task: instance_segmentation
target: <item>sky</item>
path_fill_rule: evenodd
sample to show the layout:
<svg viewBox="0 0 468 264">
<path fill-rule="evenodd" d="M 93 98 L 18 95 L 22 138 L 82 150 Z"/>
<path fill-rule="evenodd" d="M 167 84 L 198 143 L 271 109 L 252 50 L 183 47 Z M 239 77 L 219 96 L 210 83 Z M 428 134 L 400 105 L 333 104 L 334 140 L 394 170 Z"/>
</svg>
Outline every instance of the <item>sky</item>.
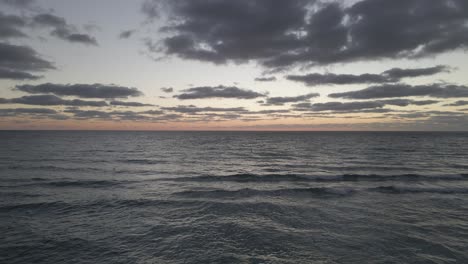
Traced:
<svg viewBox="0 0 468 264">
<path fill-rule="evenodd" d="M 468 131 L 468 2 L 464 0 L 148 0 L 137 1 L 118 0 L 0 0 L 0 129 L 55 130 L 301 130 L 388 131 Z"/>
</svg>

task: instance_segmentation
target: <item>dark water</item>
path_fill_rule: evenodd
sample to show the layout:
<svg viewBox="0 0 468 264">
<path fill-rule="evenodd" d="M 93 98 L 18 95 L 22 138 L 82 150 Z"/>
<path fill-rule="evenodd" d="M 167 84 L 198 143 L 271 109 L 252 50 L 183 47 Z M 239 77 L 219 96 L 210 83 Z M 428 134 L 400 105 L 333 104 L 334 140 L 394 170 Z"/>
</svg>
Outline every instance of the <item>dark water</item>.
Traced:
<svg viewBox="0 0 468 264">
<path fill-rule="evenodd" d="M 468 263 L 468 133 L 266 133 L 162 132 L 0 132 L 0 263 Z"/>
</svg>

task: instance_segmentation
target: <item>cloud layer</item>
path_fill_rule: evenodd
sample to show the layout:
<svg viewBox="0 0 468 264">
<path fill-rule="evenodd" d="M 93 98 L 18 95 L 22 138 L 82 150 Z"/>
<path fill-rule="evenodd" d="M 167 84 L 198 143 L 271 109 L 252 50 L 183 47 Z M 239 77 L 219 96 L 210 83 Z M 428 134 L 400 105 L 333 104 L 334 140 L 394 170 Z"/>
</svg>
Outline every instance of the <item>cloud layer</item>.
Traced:
<svg viewBox="0 0 468 264">
<path fill-rule="evenodd" d="M 457 98 L 468 97 L 468 87 L 460 85 L 434 84 L 413 86 L 404 84 L 392 84 L 390 85 L 373 86 L 362 90 L 342 93 L 333 93 L 328 96 L 332 98 L 355 99 L 365 99 L 388 98 L 404 97 L 421 96 L 425 96 L 437 98 Z"/>
<path fill-rule="evenodd" d="M 468 45 L 468 3 L 464 0 L 364 0 L 348 6 L 342 1 L 291 0 L 287 1 L 277 0 L 169 0 L 147 0 L 142 10 L 151 17 L 164 17 L 168 22 L 161 30 L 169 35 L 162 41 L 166 54 L 175 55 L 182 58 L 216 63 L 256 61 L 269 68 L 288 67 L 292 65 L 306 65 L 325 64 L 369 60 L 427 57 L 458 49 L 465 49 Z"/>
<path fill-rule="evenodd" d="M 18 98 L 8 99 L 0 98 L 0 104 L 20 104 L 31 105 L 54 106 L 85 106 L 98 107 L 109 106 L 105 101 L 88 101 L 76 99 L 72 100 L 65 100 L 56 96 L 52 95 L 37 95 L 35 96 L 25 96 Z"/>
<path fill-rule="evenodd" d="M 286 76 L 287 79 L 293 81 L 301 82 L 309 86 L 326 85 L 346 85 L 350 84 L 391 83 L 398 82 L 404 78 L 410 78 L 434 75 L 443 72 L 449 72 L 449 67 L 441 65 L 435 67 L 408 69 L 394 68 L 386 71 L 380 74 L 363 74 L 359 75 L 345 74 L 332 74 L 334 73 L 320 74 L 316 73 L 304 75 L 290 75 Z"/>
<path fill-rule="evenodd" d="M 113 85 L 95 84 L 60 84 L 44 83 L 46 84 L 32 85 L 19 85 L 15 88 L 20 91 L 32 94 L 54 94 L 60 96 L 74 96 L 82 98 L 100 98 L 107 99 L 120 98 L 124 98 L 141 96 L 144 94 L 136 88 L 132 88 L 126 87 Z"/>
<path fill-rule="evenodd" d="M 243 89 L 236 87 L 219 86 L 215 87 L 196 87 L 183 90 L 181 94 L 173 96 L 181 100 L 196 99 L 221 98 L 249 99 L 253 99 L 266 96 L 265 95 L 249 90 Z"/>
<path fill-rule="evenodd" d="M 27 46 L 16 45 L 0 42 L 0 79 L 27 80 L 34 80 L 41 77 L 34 74 L 34 72 L 38 72 L 55 69 L 55 66 L 50 62 L 44 59 L 33 49 Z"/>
<path fill-rule="evenodd" d="M 321 95 L 317 93 L 310 93 L 308 94 L 299 96 L 287 97 L 270 97 L 265 100 L 264 105 L 277 105 L 277 106 L 286 104 L 287 103 L 291 103 L 302 102 L 310 100 L 312 98 L 318 97 Z"/>
</svg>

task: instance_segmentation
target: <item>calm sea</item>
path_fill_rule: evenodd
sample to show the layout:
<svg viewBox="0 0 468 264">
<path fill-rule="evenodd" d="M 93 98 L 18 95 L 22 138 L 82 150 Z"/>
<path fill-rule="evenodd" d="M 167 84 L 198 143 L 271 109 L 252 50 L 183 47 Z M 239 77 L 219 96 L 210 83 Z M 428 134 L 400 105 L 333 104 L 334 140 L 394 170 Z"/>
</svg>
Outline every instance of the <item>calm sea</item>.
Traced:
<svg viewBox="0 0 468 264">
<path fill-rule="evenodd" d="M 0 132 L 0 263 L 468 263 L 468 133 L 374 133 L 322 132 L 318 133 L 214 132 L 21 132 Z"/>
</svg>

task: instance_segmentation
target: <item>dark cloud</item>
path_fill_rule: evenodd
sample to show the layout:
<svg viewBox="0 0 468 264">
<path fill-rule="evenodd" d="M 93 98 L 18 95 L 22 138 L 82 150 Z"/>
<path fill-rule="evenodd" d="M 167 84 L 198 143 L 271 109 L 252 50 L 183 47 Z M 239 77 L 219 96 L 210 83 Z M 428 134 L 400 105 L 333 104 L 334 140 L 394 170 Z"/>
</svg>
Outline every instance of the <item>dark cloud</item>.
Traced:
<svg viewBox="0 0 468 264">
<path fill-rule="evenodd" d="M 41 76 L 37 76 L 27 72 L 17 71 L 16 71 L 5 69 L 0 68 L 0 79 L 4 79 L 21 80 L 36 80 L 41 78 Z"/>
<path fill-rule="evenodd" d="M 0 109 L 0 116 L 3 117 L 7 117 L 28 116 L 37 116 L 37 115 L 41 116 L 52 117 L 59 116 L 58 112 L 52 109 L 36 108 L 16 108 L 12 109 Z"/>
<path fill-rule="evenodd" d="M 390 99 L 388 100 L 384 100 L 376 101 L 383 103 L 387 105 L 401 106 L 402 107 L 410 105 L 416 105 L 421 106 L 435 104 L 440 102 L 441 101 L 431 100 L 423 100 L 419 101 L 407 99 Z"/>
<path fill-rule="evenodd" d="M 247 90 L 236 87 L 216 86 L 218 87 L 197 87 L 191 88 L 184 90 L 182 94 L 177 95 L 173 96 L 181 100 L 196 99 L 221 98 L 225 98 L 248 99 L 252 99 L 260 97 L 264 97 L 266 95 L 249 90 Z"/>
<path fill-rule="evenodd" d="M 29 47 L 25 46 L 21 46 L 4 43 L 0 43 L 0 79 L 25 80 L 35 80 L 42 77 L 36 75 L 30 72 L 46 71 L 45 70 L 55 69 L 52 63 L 43 59 L 38 55 L 36 51 Z"/>
<path fill-rule="evenodd" d="M 314 104 L 306 102 L 302 103 L 294 104 L 293 109 L 300 111 L 329 111 L 345 113 L 357 113 L 355 112 L 364 113 L 384 113 L 392 110 L 389 109 L 381 109 L 388 105 L 392 106 L 396 106 L 405 107 L 411 105 L 417 105 L 419 106 L 437 103 L 439 102 L 431 100 L 420 101 L 405 99 L 390 99 L 388 100 L 367 101 L 347 102 L 338 102 L 318 103 Z"/>
<path fill-rule="evenodd" d="M 134 30 L 124 30 L 126 31 L 122 31 L 119 35 L 119 38 L 122 39 L 127 39 L 131 37 L 136 31 Z"/>
<path fill-rule="evenodd" d="M 164 114 L 164 111 L 160 110 L 148 110 L 150 111 L 141 112 L 142 114 L 155 115 L 160 115 Z"/>
<path fill-rule="evenodd" d="M 23 92 L 34 94 L 54 94 L 60 96 L 74 96 L 84 98 L 102 98 L 106 99 L 117 98 L 121 98 L 136 97 L 144 94 L 137 89 L 113 85 L 93 84 L 60 84 L 44 83 L 46 84 L 32 85 L 20 85 L 16 86 L 16 89 Z"/>
<path fill-rule="evenodd" d="M 448 72 L 449 68 L 446 66 L 440 65 L 434 67 L 424 68 L 408 69 L 394 68 L 386 71 L 380 74 L 363 74 L 359 75 L 345 74 L 331 74 L 333 73 L 321 74 L 316 73 L 304 75 L 289 75 L 286 77 L 288 80 L 300 82 L 304 83 L 309 86 L 326 85 L 341 85 L 358 84 L 381 83 L 391 83 L 398 82 L 404 78 L 413 77 L 428 76 L 444 72 Z"/>
<path fill-rule="evenodd" d="M 33 19 L 35 23 L 39 25 L 53 27 L 58 28 L 62 28 L 67 27 L 67 23 L 65 19 L 61 17 L 56 16 L 51 14 L 38 14 L 40 15 L 36 15 Z"/>
<path fill-rule="evenodd" d="M 52 28 L 51 35 L 70 42 L 92 45 L 97 45 L 96 39 L 90 35 L 77 32 L 76 27 L 68 24 L 64 18 L 49 14 L 46 13 L 37 15 L 30 19 L 31 18 L 22 17 L 14 15 L 5 15 L 0 11 L 0 38 L 6 39 L 10 38 L 27 37 L 21 30 L 24 27 L 33 25 L 34 26 L 39 26 Z M 28 22 L 32 19 L 32 23 Z"/>
<path fill-rule="evenodd" d="M 73 109 L 69 109 L 64 112 L 72 114 L 74 118 L 84 120 L 93 119 L 97 119 L 111 121 L 137 121 L 154 122 L 158 122 L 177 121 L 183 117 L 182 115 L 174 114 L 165 114 L 160 111 L 132 112 L 134 111 L 116 111 L 108 112 L 104 111 L 88 110 Z"/>
<path fill-rule="evenodd" d="M 468 87 L 457 85 L 438 84 L 422 85 L 413 86 L 404 84 L 393 84 L 391 85 L 374 86 L 362 90 L 342 93 L 338 93 L 330 94 L 329 97 L 333 98 L 356 99 L 365 99 L 388 98 L 402 97 L 421 96 L 427 96 L 437 98 L 457 98 L 468 97 Z"/>
<path fill-rule="evenodd" d="M 187 113 L 192 114 L 190 113 L 210 112 L 244 112 L 247 110 L 246 109 L 242 107 L 230 108 L 225 108 L 205 107 L 198 107 L 191 105 L 188 106 L 167 107 L 165 107 L 161 108 L 164 110 L 176 112 L 181 113 Z"/>
<path fill-rule="evenodd" d="M 250 111 L 242 113 L 242 114 L 246 114 L 250 115 L 254 114 L 265 115 L 273 115 L 289 113 L 292 111 L 288 109 L 273 109 L 271 110 L 266 110 L 254 111 Z"/>
<path fill-rule="evenodd" d="M 430 105 L 440 103 L 440 101 L 434 100 L 423 100 L 419 101 L 412 101 L 411 104 L 421 106 Z"/>
<path fill-rule="evenodd" d="M 426 57 L 454 50 L 468 48 L 468 6 L 465 0 L 367 0 L 359 1 L 350 6 L 339 4 L 343 1 L 330 1 L 318 3 L 314 0 L 233 0 L 148 0 L 142 8 L 147 15 L 152 18 L 163 14 L 169 22 L 161 31 L 169 34 L 161 43 L 167 54 L 172 54 L 182 58 L 205 61 L 216 63 L 257 61 L 265 66 L 275 68 L 296 65 L 306 65 L 338 63 L 351 61 Z"/>
<path fill-rule="evenodd" d="M 286 1 L 270 0 L 241 0 L 237 1 L 221 0 L 210 1 L 198 0 L 177 0 L 175 1 L 148 1 L 143 10 L 147 13 L 157 9 L 164 9 L 164 14 L 168 14 L 170 20 L 177 23 L 171 23 L 162 30 L 176 34 L 164 39 L 163 44 L 167 54 L 174 54 L 183 58 L 222 63 L 229 61 L 247 61 L 251 59 L 257 59 L 268 58 L 292 48 L 296 39 L 295 35 L 287 33 L 303 26 L 304 18 L 307 12 L 303 5 L 311 1 L 295 0 Z"/>
<path fill-rule="evenodd" d="M 98 44 L 95 38 L 87 34 L 77 33 L 74 26 L 68 24 L 64 18 L 60 17 L 50 14 L 39 14 L 34 17 L 33 20 L 36 25 L 52 28 L 51 35 L 67 41 L 75 43 L 79 43 L 89 45 L 96 45 Z"/>
<path fill-rule="evenodd" d="M 151 104 L 147 104 L 136 102 L 132 102 L 116 101 L 112 101 L 111 100 L 110 105 L 117 106 L 137 107 L 142 107 L 155 106 Z"/>
<path fill-rule="evenodd" d="M 461 100 L 457 101 L 455 103 L 443 105 L 446 106 L 464 106 L 468 105 L 468 101 L 464 100 Z"/>
<path fill-rule="evenodd" d="M 320 96 L 320 94 L 316 93 L 310 93 L 308 94 L 299 96 L 289 97 L 270 97 L 266 98 L 264 105 L 283 105 L 287 103 L 294 103 L 306 101 L 310 100 L 311 98 L 315 98 Z"/>
<path fill-rule="evenodd" d="M 308 104 L 303 104 L 295 105 L 296 108 L 304 110 L 317 111 L 347 111 L 367 109 L 381 108 L 385 106 L 385 104 L 381 102 L 348 102 L 344 103 L 340 102 L 330 102 L 326 103 Z"/>
<path fill-rule="evenodd" d="M 260 82 L 272 82 L 277 80 L 276 77 L 272 76 L 273 77 L 261 77 L 255 78 L 255 81 Z"/>
<path fill-rule="evenodd" d="M 0 104 L 20 104 L 31 105 L 54 106 L 85 106 L 98 107 L 109 106 L 105 101 L 86 101 L 77 99 L 73 100 L 65 100 L 56 96 L 52 95 L 38 95 L 36 96 L 24 96 L 19 98 L 7 99 L 2 98 L 0 101 Z"/>
<path fill-rule="evenodd" d="M 388 82 L 388 79 L 384 76 L 376 74 L 363 74 L 359 75 L 345 74 L 333 74 L 331 73 L 323 74 L 313 73 L 315 74 L 299 75 L 289 75 L 286 77 L 288 80 L 305 83 L 306 85 L 311 86 L 321 85 L 328 84 L 338 85 L 351 84 L 374 83 L 383 83 Z"/>
<path fill-rule="evenodd" d="M 42 71 L 46 70 L 55 69 L 51 62 L 47 61 L 43 59 L 38 55 L 36 51 L 29 47 L 16 45 L 5 43 L 0 43 L 0 69 L 3 69 L 5 71 Z"/>
<path fill-rule="evenodd" d="M 22 37 L 26 37 L 26 35 L 20 29 L 26 25 L 26 23 L 22 17 L 14 15 L 7 15 L 3 14 L 0 10 L 0 39 L 18 38 Z"/>
<path fill-rule="evenodd" d="M 163 91 L 165 93 L 170 93 L 174 92 L 174 89 L 171 87 L 164 87 L 160 89 L 162 90 L 160 91 Z"/>
<path fill-rule="evenodd" d="M 398 81 L 404 78 L 414 77 L 427 76 L 435 75 L 436 74 L 446 72 L 450 72 L 450 68 L 448 66 L 442 65 L 437 65 L 439 66 L 424 68 L 407 69 L 395 68 L 386 71 L 381 74 L 385 76 L 386 76 L 390 79 L 396 80 Z"/>
</svg>

